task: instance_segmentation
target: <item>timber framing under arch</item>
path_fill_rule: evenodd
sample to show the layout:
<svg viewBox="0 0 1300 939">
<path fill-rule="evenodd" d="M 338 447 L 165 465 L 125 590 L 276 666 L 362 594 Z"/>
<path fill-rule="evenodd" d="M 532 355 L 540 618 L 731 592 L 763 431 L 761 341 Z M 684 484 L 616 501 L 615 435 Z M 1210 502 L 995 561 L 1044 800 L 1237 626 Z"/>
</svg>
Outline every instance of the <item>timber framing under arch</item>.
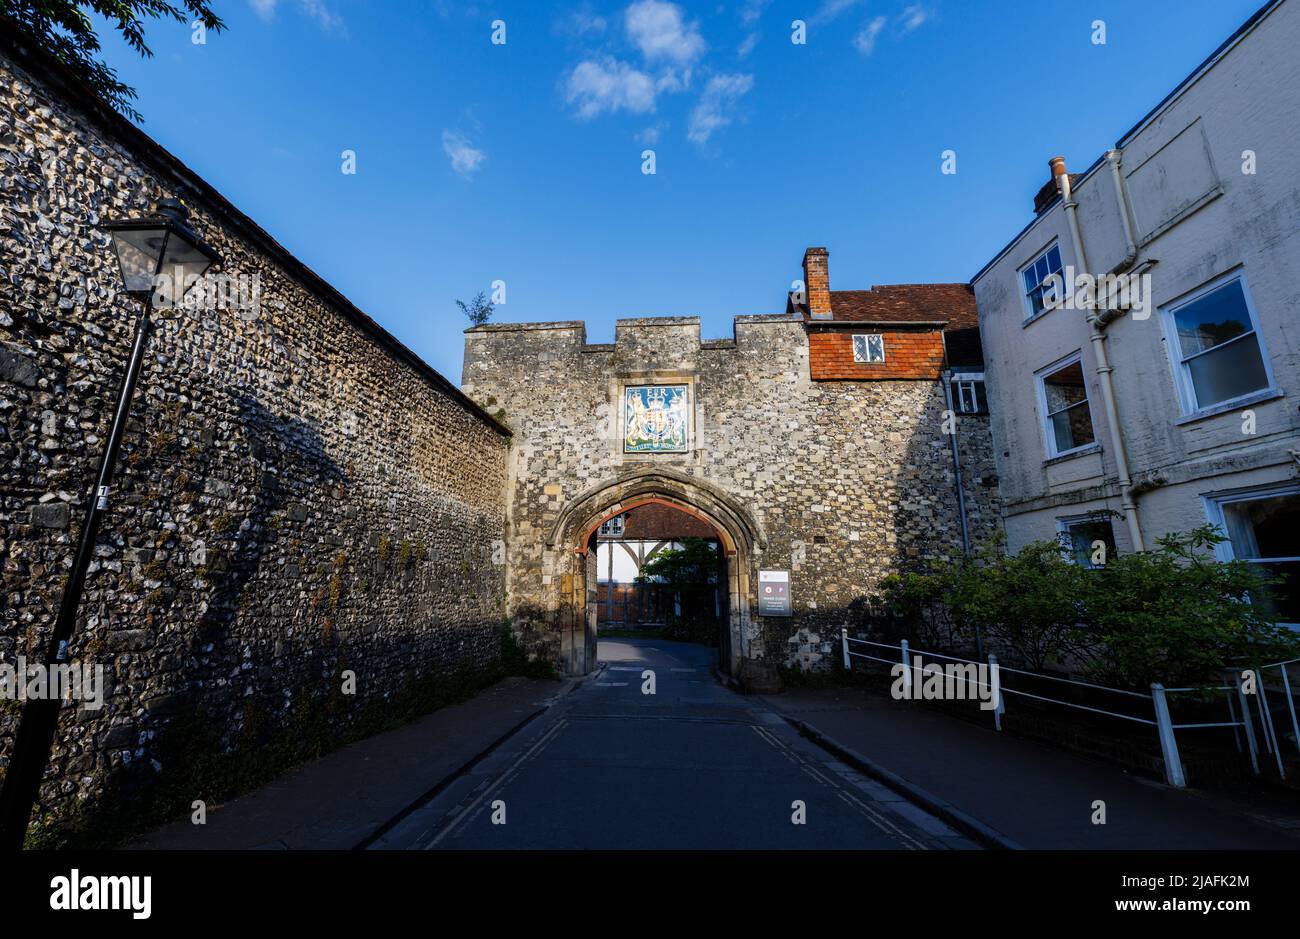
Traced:
<svg viewBox="0 0 1300 939">
<path fill-rule="evenodd" d="M 554 550 L 572 544 L 579 553 L 585 553 L 588 536 L 606 519 L 647 503 L 665 504 L 702 520 L 718 530 L 728 555 L 732 555 L 743 548 L 747 553 L 764 550 L 766 540 L 757 521 L 734 497 L 712 483 L 673 469 L 658 466 L 628 472 L 578 494 L 562 511 L 547 535 L 547 547 Z"/>
<path fill-rule="evenodd" d="M 764 533 L 754 518 L 735 498 L 714 485 L 682 472 L 662 467 L 641 467 L 579 493 L 562 511 L 547 535 L 547 545 L 565 574 L 552 581 L 554 608 L 558 611 L 561 630 L 561 659 L 568 674 L 585 674 L 596 668 L 596 636 L 598 612 L 595 600 L 597 571 L 589 550 L 597 530 L 605 520 L 647 503 L 664 504 L 708 523 L 717 533 L 725 554 L 727 577 L 727 613 L 720 641 L 720 667 L 734 675 L 742 658 L 748 655 L 751 587 L 755 560 L 765 547 Z"/>
</svg>

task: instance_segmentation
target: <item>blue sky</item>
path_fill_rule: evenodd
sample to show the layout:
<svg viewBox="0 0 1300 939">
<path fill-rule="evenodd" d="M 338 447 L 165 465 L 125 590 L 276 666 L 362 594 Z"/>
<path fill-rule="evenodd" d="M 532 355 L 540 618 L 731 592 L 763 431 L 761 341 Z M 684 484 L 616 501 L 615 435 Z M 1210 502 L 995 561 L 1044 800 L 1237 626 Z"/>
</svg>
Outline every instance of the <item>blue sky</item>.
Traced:
<svg viewBox="0 0 1300 939">
<path fill-rule="evenodd" d="M 505 281 L 498 321 L 586 319 L 590 341 L 610 341 L 617 317 L 700 314 L 705 337 L 729 337 L 734 314 L 779 312 L 807 245 L 829 247 L 833 289 L 861 289 L 880 283 L 966 281 L 1030 219 L 1032 196 L 1048 177 L 1047 159 L 1061 152 L 1076 171 L 1091 163 L 1254 11 L 1263 0 L 752 0 L 668 3 L 661 0 L 464 3 L 442 0 L 213 0 L 229 29 L 196 46 L 187 27 L 158 23 L 148 34 L 157 58 L 144 62 L 105 32 L 105 57 L 137 91 L 147 130 L 331 283 L 452 380 L 459 382 L 464 318 L 453 302 Z M 944 150 L 957 152 L 957 174 L 940 173 Z M 791 43 L 794 19 L 807 22 L 806 44 Z M 341 172 L 345 149 L 356 152 L 356 174 Z M 646 148 L 655 150 L 656 174 L 641 172 Z M 505 45 L 491 42 L 496 19 L 505 21 Z M 1106 44 L 1093 43 L 1093 21 L 1105 22 Z"/>
</svg>

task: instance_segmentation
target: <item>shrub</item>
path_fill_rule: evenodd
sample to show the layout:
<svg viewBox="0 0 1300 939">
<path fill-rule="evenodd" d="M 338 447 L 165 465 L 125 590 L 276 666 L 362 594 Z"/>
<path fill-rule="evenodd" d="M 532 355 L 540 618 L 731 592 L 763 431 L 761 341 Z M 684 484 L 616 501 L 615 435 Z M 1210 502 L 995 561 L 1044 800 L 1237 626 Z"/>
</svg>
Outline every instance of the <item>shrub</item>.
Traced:
<svg viewBox="0 0 1300 939">
<path fill-rule="evenodd" d="M 953 612 L 948 603 L 951 585 L 961 579 L 964 572 L 956 567 L 929 574 L 909 573 L 888 576 L 881 582 L 881 593 L 874 598 L 866 618 L 880 624 L 883 637 L 891 641 L 906 639 L 922 648 L 958 649 L 969 643 L 974 635 L 953 619 Z"/>
<path fill-rule="evenodd" d="M 638 584 L 662 584 L 666 593 L 679 595 L 683 615 L 687 617 L 702 617 L 712 610 L 715 586 L 718 580 L 718 555 L 715 543 L 708 538 L 686 537 L 680 540 L 680 547 L 668 547 L 654 553 L 642 566 L 636 578 Z"/>
<path fill-rule="evenodd" d="M 1084 670 L 1099 679 L 1144 687 L 1156 681 L 1175 686 L 1207 680 L 1225 666 L 1252 667 L 1295 656 L 1300 650 L 1300 639 L 1288 629 L 1274 625 L 1267 612 L 1271 581 L 1245 561 L 1218 562 L 1208 551 L 1225 538 L 1214 526 L 1206 525 L 1187 533 L 1166 535 L 1158 540 L 1156 550 L 1116 556 L 1103 569 L 1087 573 L 1084 604 L 1098 643 Z"/>
<path fill-rule="evenodd" d="M 715 592 L 718 588 L 719 562 L 716 544 L 707 538 L 685 537 L 680 540 L 680 547 L 669 547 L 656 552 L 642 566 L 636 578 L 638 585 L 658 584 L 664 596 L 676 598 L 676 605 L 681 613 L 670 613 L 662 632 L 663 638 L 712 645 L 716 644 L 719 626 L 715 610 Z"/>
<path fill-rule="evenodd" d="M 1012 557 L 995 550 L 971 559 L 963 559 L 930 574 L 910 573 L 885 578 L 879 605 L 896 638 L 907 638 L 921 647 L 940 651 L 968 651 L 972 646 L 989 644 L 1016 663 L 1037 669 L 1075 649 L 1081 638 L 1079 601 L 1084 570 L 1064 559 L 1055 543 L 1034 543 Z"/>
<path fill-rule="evenodd" d="M 1267 616 L 1269 581 L 1245 561 L 1218 562 L 1209 551 L 1225 537 L 1209 524 L 1187 533 L 1163 536 L 1154 550 L 1117 556 L 1095 571 L 1070 562 L 1055 542 L 1035 542 L 1010 557 L 990 552 L 928 574 L 913 573 L 885 578 L 877 605 L 890 638 L 908 638 L 937 651 L 964 651 L 981 639 L 1007 661 L 1040 671 L 1051 662 L 1064 663 L 1099 681 L 1144 688 L 1154 681 L 1176 686 L 1215 680 L 1224 667 L 1249 667 L 1300 655 L 1300 636 L 1273 624 Z"/>
<path fill-rule="evenodd" d="M 1088 571 L 1064 558 L 1058 543 L 1037 541 L 1013 556 L 1003 556 L 988 564 L 964 566 L 964 576 L 953 586 L 952 595 L 958 618 L 983 632 L 989 644 L 1020 664 L 1039 671 L 1052 662 L 1060 662 L 1088 645 L 1089 637 L 1081 622 L 1086 618 L 1080 603 Z"/>
</svg>

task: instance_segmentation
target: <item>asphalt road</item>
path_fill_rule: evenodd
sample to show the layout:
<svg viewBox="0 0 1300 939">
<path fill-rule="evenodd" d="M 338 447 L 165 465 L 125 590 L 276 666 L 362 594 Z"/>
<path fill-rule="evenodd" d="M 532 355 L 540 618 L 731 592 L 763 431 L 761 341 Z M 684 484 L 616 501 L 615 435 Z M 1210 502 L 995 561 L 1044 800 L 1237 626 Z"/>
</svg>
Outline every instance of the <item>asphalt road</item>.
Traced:
<svg viewBox="0 0 1300 939">
<path fill-rule="evenodd" d="M 601 669 L 553 708 L 392 829 L 372 847 L 379 849 L 956 849 L 976 847 L 939 820 L 805 741 L 759 699 L 741 696 L 720 685 L 712 675 L 713 651 L 693 645 L 652 640 L 615 640 L 600 643 Z M 646 671 L 653 672 L 654 694 L 645 693 Z"/>
</svg>

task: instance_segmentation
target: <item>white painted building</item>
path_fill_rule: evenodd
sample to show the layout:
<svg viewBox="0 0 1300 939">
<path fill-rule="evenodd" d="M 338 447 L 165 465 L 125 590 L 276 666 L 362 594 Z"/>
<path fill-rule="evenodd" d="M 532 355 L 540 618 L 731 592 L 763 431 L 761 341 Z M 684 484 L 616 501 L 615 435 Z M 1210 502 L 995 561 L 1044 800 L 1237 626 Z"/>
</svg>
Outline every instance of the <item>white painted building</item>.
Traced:
<svg viewBox="0 0 1300 939">
<path fill-rule="evenodd" d="M 987 390 L 1009 550 L 1062 535 L 1086 563 L 1097 540 L 1121 552 L 1154 545 L 1158 536 L 1215 521 L 1231 536 L 1221 555 L 1257 560 L 1290 579 L 1278 615 L 1285 622 L 1300 619 L 1300 174 L 1300 0 L 1276 0 L 1264 7 L 1110 150 L 1081 174 L 1067 174 L 1062 159 L 1052 160 L 1053 182 L 1038 198 L 1036 218 L 973 279 L 986 360 Z M 1081 309 L 1058 305 L 1079 274 L 1125 274 L 1152 293 Z M 1069 101 L 1069 107 L 1092 107 L 1094 102 Z"/>
</svg>

